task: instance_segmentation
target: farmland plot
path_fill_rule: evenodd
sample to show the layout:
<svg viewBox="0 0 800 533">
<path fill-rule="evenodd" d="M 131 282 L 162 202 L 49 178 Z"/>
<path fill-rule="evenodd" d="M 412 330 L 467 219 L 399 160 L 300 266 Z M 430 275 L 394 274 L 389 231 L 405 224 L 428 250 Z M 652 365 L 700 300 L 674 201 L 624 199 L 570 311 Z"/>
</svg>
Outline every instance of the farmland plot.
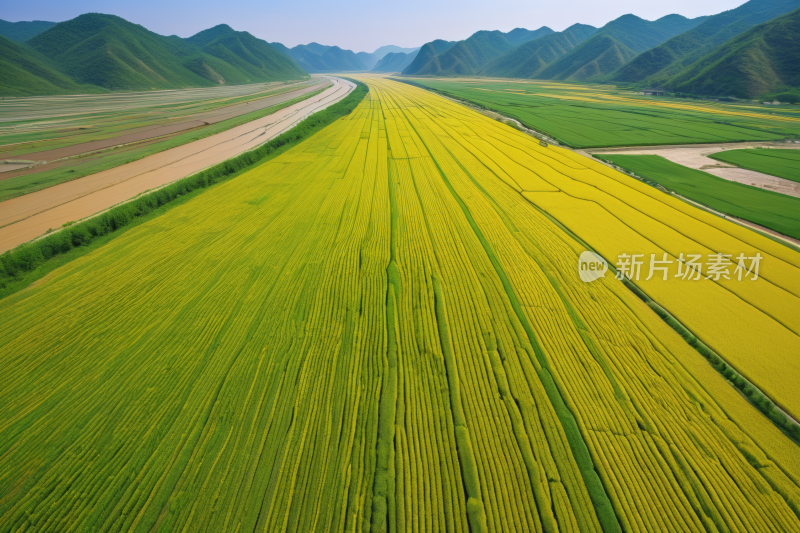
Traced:
<svg viewBox="0 0 800 533">
<path fill-rule="evenodd" d="M 795 181 L 800 183 L 800 151 L 796 151 L 761 149 L 741 149 L 712 154 L 710 157 L 745 168 Z"/>
<path fill-rule="evenodd" d="M 605 85 L 581 85 L 566 83 L 525 80 L 411 78 L 413 82 L 471 102 L 519 120 L 528 127 L 551 136 L 560 142 L 579 148 L 598 147 L 782 140 L 786 137 L 797 138 L 800 134 L 800 119 L 792 108 L 776 108 L 743 104 L 712 103 L 661 97 L 646 97 Z"/>
<path fill-rule="evenodd" d="M 367 78 L 371 93 L 358 109 L 294 149 L 117 238 L 105 247 L 60 269 L 38 286 L 0 301 L 0 357 L 6 370 L 0 400 L 0 530 L 225 531 L 800 531 L 800 476 L 796 446 L 740 397 L 704 360 L 624 286 L 610 277 L 584 285 L 575 272 L 581 245 L 543 213 L 548 210 L 606 255 L 621 243 L 589 231 L 598 222 L 582 218 L 587 202 L 613 213 L 621 201 L 646 204 L 654 244 L 671 250 L 679 235 L 700 245 L 758 249 L 775 263 L 752 292 L 719 283 L 665 284 L 677 296 L 665 304 L 673 313 L 684 298 L 713 302 L 729 293 L 730 314 L 693 325 L 710 337 L 738 335 L 776 357 L 748 361 L 722 338 L 718 352 L 739 362 L 743 373 L 784 372 L 770 393 L 793 409 L 790 380 L 799 376 L 789 359 L 796 340 L 797 257 L 765 240 L 656 199 L 617 176 L 471 111 L 429 93 L 390 81 Z M 747 314 L 760 327 L 737 333 L 736 313 Z M 656 225 L 660 216 L 678 218 L 678 230 Z M 623 210 L 619 218 L 645 215 Z"/>
<path fill-rule="evenodd" d="M 646 179 L 657 183 L 684 196 L 718 211 L 757 223 L 786 235 L 800 239 L 800 198 L 791 197 L 780 193 L 726 180 L 702 171 L 686 167 L 668 160 L 660 156 L 651 155 L 599 154 L 599 158 L 609 161 Z"/>
</svg>

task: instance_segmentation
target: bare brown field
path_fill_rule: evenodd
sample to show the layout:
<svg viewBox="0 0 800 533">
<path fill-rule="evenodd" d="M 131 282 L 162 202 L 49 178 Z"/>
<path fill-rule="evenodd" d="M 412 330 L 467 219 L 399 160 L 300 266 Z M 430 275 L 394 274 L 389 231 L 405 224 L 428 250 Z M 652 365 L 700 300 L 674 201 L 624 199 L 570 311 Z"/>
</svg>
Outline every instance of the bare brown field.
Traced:
<svg viewBox="0 0 800 533">
<path fill-rule="evenodd" d="M 257 147 L 290 128 L 301 119 L 334 103 L 344 97 L 355 87 L 352 83 L 332 78 L 333 86 L 317 95 L 262 118 L 209 137 L 144 158 L 135 162 L 58 185 L 0 203 L 0 253 L 43 235 L 50 229 L 60 228 L 64 223 L 89 217 L 150 190 L 155 189 L 214 165 L 227 159 Z"/>
<path fill-rule="evenodd" d="M 318 83 L 302 89 L 287 91 L 277 95 L 263 98 L 257 100 L 232 105 L 193 115 L 191 119 L 171 124 L 134 128 L 119 135 L 106 139 L 70 145 L 43 151 L 35 151 L 25 154 L 17 155 L 10 159 L 34 160 L 39 161 L 51 161 L 127 144 L 169 135 L 208 125 L 214 124 L 249 113 L 270 107 L 320 89 L 330 84 L 326 78 Z"/>
</svg>

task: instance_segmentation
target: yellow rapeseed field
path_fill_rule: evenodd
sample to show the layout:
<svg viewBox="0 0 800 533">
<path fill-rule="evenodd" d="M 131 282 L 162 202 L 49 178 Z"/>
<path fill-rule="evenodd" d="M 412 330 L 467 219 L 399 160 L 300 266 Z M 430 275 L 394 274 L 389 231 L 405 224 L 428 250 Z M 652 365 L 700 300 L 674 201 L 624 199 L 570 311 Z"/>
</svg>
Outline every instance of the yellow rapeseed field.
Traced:
<svg viewBox="0 0 800 533">
<path fill-rule="evenodd" d="M 765 257 L 758 282 L 650 281 L 639 286 L 789 412 L 800 413 L 791 385 L 798 380 L 798 258 L 774 243 L 652 191 L 602 165 L 552 146 L 429 92 L 380 77 L 361 77 L 371 90 L 357 110 L 284 154 L 128 232 L 58 270 L 47 281 L 0 301 L 0 359 L 4 370 L 0 407 L 0 531 L 404 531 L 602 532 L 625 531 L 800 531 L 800 468 L 796 446 L 741 397 L 702 357 L 611 274 L 588 285 L 578 278 L 578 257 L 585 247 L 568 230 L 613 261 L 618 253 L 759 252 Z"/>
</svg>

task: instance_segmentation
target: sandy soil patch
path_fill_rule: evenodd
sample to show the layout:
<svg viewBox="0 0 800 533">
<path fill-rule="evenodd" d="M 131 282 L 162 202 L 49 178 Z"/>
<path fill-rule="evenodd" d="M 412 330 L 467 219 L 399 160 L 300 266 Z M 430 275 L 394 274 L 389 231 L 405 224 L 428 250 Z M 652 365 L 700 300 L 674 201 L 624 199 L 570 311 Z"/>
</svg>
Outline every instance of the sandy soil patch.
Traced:
<svg viewBox="0 0 800 533">
<path fill-rule="evenodd" d="M 262 118 L 203 139 L 150 156 L 131 163 L 0 203 L 0 253 L 43 235 L 49 228 L 60 228 L 64 222 L 80 220 L 107 209 L 149 190 L 154 189 L 195 173 L 239 154 L 257 147 L 290 128 L 308 115 L 325 108 L 340 100 L 356 87 L 353 83 L 333 77 L 333 85 L 322 93 Z"/>
<path fill-rule="evenodd" d="M 710 154 L 730 150 L 767 146 L 771 148 L 788 149 L 800 149 L 800 145 L 769 143 L 732 143 L 730 144 L 683 145 L 644 148 L 640 147 L 592 150 L 592 154 L 658 155 L 675 163 L 694 169 L 700 170 L 724 179 L 800 198 L 800 183 L 727 164 L 708 157 Z"/>
<path fill-rule="evenodd" d="M 0 173 L 10 172 L 26 168 L 32 165 L 27 163 L 25 164 L 11 164 L 5 163 L 7 164 L 0 164 Z"/>
</svg>

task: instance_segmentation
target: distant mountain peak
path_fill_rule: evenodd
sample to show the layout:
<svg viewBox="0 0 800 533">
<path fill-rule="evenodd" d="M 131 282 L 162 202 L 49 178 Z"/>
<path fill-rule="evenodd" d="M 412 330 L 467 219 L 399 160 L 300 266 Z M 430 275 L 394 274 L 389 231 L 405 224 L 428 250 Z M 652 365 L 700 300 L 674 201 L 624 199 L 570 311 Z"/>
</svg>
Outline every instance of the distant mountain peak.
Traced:
<svg viewBox="0 0 800 533">
<path fill-rule="evenodd" d="M 669 14 L 657 19 L 657 21 L 676 20 L 691 20 L 684 16 L 679 14 Z"/>
<path fill-rule="evenodd" d="M 616 81 L 639 84 L 643 86 L 661 86 L 700 59 L 725 43 L 753 27 L 776 18 L 800 7 L 800 0 L 750 0 L 735 8 L 711 16 L 692 19 L 693 27 L 675 35 L 657 46 L 642 52 L 630 62 L 620 68 L 609 77 Z M 664 21 L 668 16 L 658 21 Z"/>
<path fill-rule="evenodd" d="M 16 42 L 24 42 L 55 25 L 57 23 L 38 20 L 32 21 L 9 22 L 4 20 L 0 20 L 0 35 L 4 36 L 9 39 Z"/>
<path fill-rule="evenodd" d="M 78 86 L 96 90 L 143 90 L 209 86 L 220 84 L 240 84 L 304 78 L 307 74 L 293 60 L 263 41 L 245 32 L 237 32 L 224 23 L 185 39 L 175 36 L 163 36 L 114 15 L 89 13 L 55 25 L 26 42 L 27 58 L 20 51 L 14 66 L 40 78 L 38 86 L 63 93 L 75 90 L 66 82 L 43 67 L 50 67 Z M 17 86 L 8 86 L 15 91 Z"/>
<path fill-rule="evenodd" d="M 234 33 L 237 31 L 227 24 L 223 23 L 203 31 L 210 32 L 227 32 Z"/>
</svg>

